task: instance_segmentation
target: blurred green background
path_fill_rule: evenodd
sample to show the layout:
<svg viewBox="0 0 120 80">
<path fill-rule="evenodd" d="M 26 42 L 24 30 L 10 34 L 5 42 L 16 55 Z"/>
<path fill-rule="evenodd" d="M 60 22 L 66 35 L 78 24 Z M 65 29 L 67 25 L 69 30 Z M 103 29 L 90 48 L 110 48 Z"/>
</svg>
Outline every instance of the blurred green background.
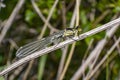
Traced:
<svg viewBox="0 0 120 80">
<path fill-rule="evenodd" d="M 0 48 L 0 70 L 2 70 L 8 65 L 12 63 L 15 57 L 15 54 L 17 50 L 20 46 L 22 46 L 27 43 L 28 43 L 38 39 L 37 38 L 40 34 L 43 28 L 44 23 L 42 20 L 35 11 L 32 4 L 30 0 L 26 0 L 24 4 L 15 18 L 15 19 L 9 29 L 5 37 L 1 43 Z M 80 24 L 79 24 L 82 30 L 81 34 L 82 33 L 86 32 L 106 23 L 112 20 L 113 16 L 118 16 L 115 18 L 118 18 L 120 14 L 120 0 L 81 0 L 79 12 L 80 20 Z M 102 31 L 102 32 L 77 42 L 74 53 L 70 65 L 64 78 L 65 80 L 69 80 L 73 74 L 74 74 L 81 64 L 91 40 L 93 40 L 92 46 L 88 52 L 89 53 L 93 50 L 95 46 L 98 42 L 99 41 L 105 37 L 105 31 Z M 70 26 L 70 22 L 72 17 L 75 5 L 75 0 L 59 0 L 59 1 L 49 22 L 53 27 L 59 30 L 62 30 Z M 45 65 L 43 74 L 42 79 L 43 80 L 52 80 L 56 78 L 57 73 L 62 51 L 59 49 L 47 55 L 43 64 L 44 65 Z M 108 74 L 110 78 L 109 80 L 116 80 L 120 79 L 120 55 L 117 49 L 116 49 L 109 58 L 113 57 L 113 59 L 109 62 L 107 67 L 103 68 L 99 74 L 99 75 L 96 74 L 97 77 L 94 79 L 99 80 L 106 80 L 106 75 Z M 18 0 L 4 0 L 3 2 L 6 6 L 5 8 L 1 8 L 0 13 L 0 25 L 6 20 L 8 19 L 12 12 L 18 2 Z M 50 10 L 54 4 L 55 0 L 36 0 L 36 4 L 39 8 L 46 19 L 48 17 Z M 41 79 L 38 79 L 39 71 L 39 64 L 41 65 L 41 63 L 39 63 L 39 58 L 37 58 L 33 64 L 33 66 L 27 78 L 27 80 L 39 80 Z M 108 42 L 108 43 L 104 48 L 98 60 L 102 60 L 101 59 L 114 43 L 115 42 L 113 38 L 111 38 Z M 27 65 L 21 73 L 20 71 L 19 75 L 15 76 L 14 80 L 23 80 L 22 76 L 23 76 L 26 71 Z M 49 36 L 51 31 L 48 27 L 43 37 Z M 120 35 L 120 28 L 115 32 L 114 36 L 119 37 Z M 106 70 L 106 69 L 109 69 L 109 75 Z M 63 11 L 65 10 L 65 16 L 63 12 Z M 1 25 L 0 27 L 1 32 L 2 30 Z M 70 46 L 68 51 L 70 51 Z M 65 17 L 65 20 L 62 18 Z M 13 74 L 11 73 L 9 76 Z M 2 78 L 0 78 L 0 80 L 2 80 Z"/>
</svg>

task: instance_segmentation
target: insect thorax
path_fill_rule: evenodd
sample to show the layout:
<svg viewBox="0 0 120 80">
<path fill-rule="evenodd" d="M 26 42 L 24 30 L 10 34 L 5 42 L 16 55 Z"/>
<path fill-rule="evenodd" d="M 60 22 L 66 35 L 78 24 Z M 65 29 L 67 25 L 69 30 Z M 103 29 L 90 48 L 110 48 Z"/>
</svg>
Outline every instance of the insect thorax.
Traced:
<svg viewBox="0 0 120 80">
<path fill-rule="evenodd" d="M 63 36 L 65 37 L 74 36 L 76 31 L 75 30 L 70 28 L 66 28 L 64 31 L 64 35 Z"/>
</svg>

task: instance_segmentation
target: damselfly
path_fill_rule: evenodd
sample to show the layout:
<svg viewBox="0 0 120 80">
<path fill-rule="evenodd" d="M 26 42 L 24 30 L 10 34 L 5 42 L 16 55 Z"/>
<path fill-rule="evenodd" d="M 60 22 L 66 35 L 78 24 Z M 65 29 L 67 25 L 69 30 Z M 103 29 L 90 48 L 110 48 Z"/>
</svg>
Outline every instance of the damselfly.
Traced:
<svg viewBox="0 0 120 80">
<path fill-rule="evenodd" d="M 54 33 L 51 35 L 45 38 L 37 40 L 33 42 L 27 44 L 19 48 L 16 53 L 16 57 L 21 58 L 31 54 L 38 51 L 43 49 L 47 47 L 49 45 L 56 42 L 57 41 L 58 42 L 66 38 L 72 38 L 72 37 L 76 35 L 74 34 L 78 34 L 81 30 L 79 26 L 78 26 L 74 28 L 67 28 L 64 30 L 62 30 L 56 33 Z"/>
</svg>

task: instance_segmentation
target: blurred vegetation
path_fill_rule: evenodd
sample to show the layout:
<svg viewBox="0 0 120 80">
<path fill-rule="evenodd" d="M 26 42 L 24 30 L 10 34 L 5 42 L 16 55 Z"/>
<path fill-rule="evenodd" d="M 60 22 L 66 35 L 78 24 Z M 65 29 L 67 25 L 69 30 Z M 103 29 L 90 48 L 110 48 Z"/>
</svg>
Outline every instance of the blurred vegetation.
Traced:
<svg viewBox="0 0 120 80">
<path fill-rule="evenodd" d="M 33 7 L 30 0 L 26 0 L 24 5 L 19 12 L 19 13 L 16 17 L 12 25 L 8 31 L 7 34 L 2 42 L 0 46 L 0 69 L 2 69 L 14 60 L 16 51 L 18 48 L 12 45 L 14 44 L 10 41 L 12 41 L 19 47 L 25 44 L 33 41 L 37 39 L 42 30 L 44 23 L 39 16 L 38 16 Z M 80 26 L 82 29 L 82 33 L 86 32 L 97 27 L 106 23 L 112 20 L 113 16 L 119 16 L 120 8 L 120 0 L 82 0 L 80 4 L 80 22 Z M 71 77 L 77 70 L 81 64 L 85 53 L 92 39 L 94 40 L 91 47 L 89 52 L 88 53 L 93 50 L 95 46 L 98 42 L 99 41 L 104 38 L 105 34 L 105 31 L 104 31 L 97 34 L 80 41 L 77 42 L 73 56 L 71 62 L 64 79 L 69 80 Z M 65 28 L 70 26 L 70 23 L 73 12 L 75 5 L 75 0 L 60 0 L 55 9 L 49 22 L 55 28 L 59 30 L 63 30 Z M 57 50 L 49 54 L 48 53 L 47 60 L 43 62 L 45 62 L 45 69 L 43 73 L 43 79 L 46 80 L 52 80 L 56 78 L 56 76 L 58 69 L 60 59 L 62 54 L 61 55 L 61 50 Z M 118 50 L 116 49 L 110 57 L 114 56 L 115 53 L 117 55 L 108 63 L 109 67 L 108 66 L 109 71 L 109 75 L 110 79 L 108 80 L 116 80 L 120 79 L 120 54 L 118 54 Z M 8 19 L 16 5 L 18 1 L 19 0 L 4 0 L 3 2 L 6 6 L 7 7 L 1 9 L 0 12 L 0 22 L 2 22 Z M 53 5 L 55 1 L 56 0 L 36 0 L 37 5 L 46 19 L 49 14 L 50 10 Z M 29 74 L 27 79 L 30 80 L 37 80 L 38 72 L 39 68 L 38 67 L 39 60 L 36 60 L 33 64 L 33 66 Z M 108 43 L 104 48 L 103 51 L 100 56 L 100 60 L 110 48 L 113 44 L 115 42 L 113 38 L 111 38 Z M 94 76 L 98 79 L 95 80 L 105 80 L 107 75 L 106 68 L 100 67 L 103 68 L 99 74 L 99 75 Z M 65 15 L 66 23 L 64 26 L 63 17 L 63 1 L 65 4 L 65 11 L 66 9 Z M 24 74 L 26 69 L 25 69 L 14 79 L 18 80 L 18 79 L 22 80 L 22 74 Z M 50 35 L 50 30 L 48 27 L 45 33 L 44 37 Z M 120 36 L 120 28 L 116 31 L 115 36 L 118 37 Z M 2 80 L 2 78 L 0 78 L 0 80 Z"/>
</svg>

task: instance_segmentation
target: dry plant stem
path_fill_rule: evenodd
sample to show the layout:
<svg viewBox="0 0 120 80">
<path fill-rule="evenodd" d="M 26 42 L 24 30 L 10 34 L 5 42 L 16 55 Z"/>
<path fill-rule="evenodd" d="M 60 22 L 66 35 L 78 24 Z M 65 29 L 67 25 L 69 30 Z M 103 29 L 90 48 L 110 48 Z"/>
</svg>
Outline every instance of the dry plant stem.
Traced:
<svg viewBox="0 0 120 80">
<path fill-rule="evenodd" d="M 107 42 L 108 40 L 107 39 L 112 37 L 112 36 L 119 26 L 119 24 L 116 24 L 114 27 L 110 26 L 112 27 L 108 32 L 107 30 L 106 37 L 102 40 L 100 41 L 96 47 L 90 54 L 86 61 L 84 63 L 78 70 L 74 75 L 72 78 L 72 79 L 76 79 L 75 80 L 80 78 L 82 74 L 86 69 L 88 66 L 89 64 L 90 66 L 90 64 L 94 59 L 96 56 L 97 55 L 98 56 Z"/>
<path fill-rule="evenodd" d="M 91 62 L 90 66 L 89 64 L 89 69 L 90 69 L 88 73 L 89 74 L 90 74 L 94 67 L 99 57 L 100 53 L 100 51 L 98 55 L 97 53 L 96 55 L 93 62 Z M 101 49 L 103 49 L 102 47 Z"/>
<path fill-rule="evenodd" d="M 14 70 L 16 71 L 9 77 L 9 80 L 15 80 L 15 77 L 19 75 L 19 73 L 23 70 L 24 66 L 21 66 L 16 69 L 18 70 Z"/>
<path fill-rule="evenodd" d="M 61 75 L 59 80 L 63 80 L 65 74 L 67 70 L 72 57 L 73 51 L 74 53 L 75 43 L 74 44 L 73 42 L 72 47 L 70 51 L 72 52 L 70 52 L 68 57 L 64 68 L 62 73 L 61 74 Z"/>
<path fill-rule="evenodd" d="M 92 70 L 93 71 L 93 68 L 98 58 L 99 55 L 105 45 L 109 41 L 107 39 L 112 37 L 114 33 L 117 29 L 119 27 L 119 25 L 117 25 L 109 30 L 107 31 L 106 36 L 103 40 L 100 41 L 100 43 L 98 44 L 99 45 L 97 49 L 99 49 L 101 51 L 95 54 L 98 54 L 98 55 L 96 55 L 95 59 L 91 67 L 91 70 L 89 72 L 86 77 L 90 75 Z M 103 45 L 103 46 L 100 46 L 100 45 Z M 107 38 L 107 37 L 109 37 Z M 100 46 L 100 47 L 99 46 Z M 101 47 L 101 48 L 100 47 Z"/>
<path fill-rule="evenodd" d="M 47 22 L 45 18 L 42 14 L 41 12 L 35 3 L 35 0 L 31 0 L 31 2 L 33 6 L 34 9 L 39 16 L 44 22 L 44 23 Z M 51 31 L 52 30 L 56 32 L 59 30 L 55 29 L 48 21 L 48 24 L 47 24 Z"/>
<path fill-rule="evenodd" d="M 107 16 L 110 12 L 109 8 L 108 10 L 105 11 L 101 14 L 102 15 L 98 17 L 92 25 L 94 27 L 101 21 L 106 17 L 104 16 Z"/>
<path fill-rule="evenodd" d="M 110 49 L 104 57 L 100 62 L 94 69 L 89 76 L 90 77 L 88 77 L 84 80 L 89 80 L 95 73 L 105 61 L 108 57 L 113 51 L 117 46 L 118 44 L 119 46 L 120 40 L 120 36 L 119 38 L 115 43 Z"/>
<path fill-rule="evenodd" d="M 65 74 L 67 70 L 71 60 L 72 56 L 73 55 L 76 43 L 74 43 L 73 42 L 72 47 L 69 54 L 64 68 L 62 74 L 61 72 L 60 80 L 63 80 Z M 76 26 L 80 25 L 79 24 L 79 11 L 80 1 L 82 0 L 76 0 L 76 12 L 77 10 L 76 15 Z M 76 33 L 75 35 L 77 35 Z"/>
<path fill-rule="evenodd" d="M 101 72 L 106 66 L 106 64 L 107 64 L 113 61 L 113 59 L 119 54 L 115 53 L 117 54 L 111 54 L 109 58 L 108 63 L 107 61 L 104 63 L 103 64 L 100 68 L 101 69 L 98 69 L 94 76 L 95 77 L 91 76 L 95 79 L 97 79 L 97 78 Z M 86 78 L 90 76 L 89 75 L 87 76 L 86 77 Z"/>
<path fill-rule="evenodd" d="M 0 76 L 7 74 L 7 73 L 21 65 L 25 63 L 38 57 L 46 54 L 58 49 L 64 47 L 64 46 L 72 43 L 76 41 L 77 40 L 81 40 L 87 37 L 95 34 L 100 32 L 109 28 L 114 27 L 113 25 L 118 24 L 120 24 L 120 18 L 118 18 L 105 24 L 99 27 L 89 31 L 85 33 L 79 35 L 79 37 L 73 37 L 74 40 L 70 39 L 62 42 L 58 44 L 56 45 L 58 46 L 54 45 L 50 47 L 48 47 L 44 49 L 34 53 L 23 58 L 19 60 L 12 64 L 2 71 L 0 72 Z M 84 68 L 83 69 L 84 71 Z"/>
<path fill-rule="evenodd" d="M 98 69 L 95 76 L 93 77 L 97 79 L 99 75 L 101 72 L 106 66 L 106 63 L 108 62 L 105 62 L 102 66 L 102 70 L 101 69 Z M 109 56 L 109 62 L 108 63 L 110 63 L 114 61 L 114 58 L 118 55 L 116 54 L 112 54 L 110 58 Z M 100 68 L 101 68 L 101 67 L 100 66 Z"/>
<path fill-rule="evenodd" d="M 23 80 L 27 80 L 27 77 L 33 65 L 34 61 L 33 59 L 31 62 L 30 60 L 29 66 L 28 66 L 26 71 L 25 72 L 24 77 L 23 75 Z"/>
<path fill-rule="evenodd" d="M 90 64 L 89 67 L 90 70 L 89 71 L 87 74 L 87 76 L 90 75 L 93 70 L 96 63 L 99 57 L 100 53 L 100 52 L 99 50 L 99 54 L 96 54 L 93 61 L 90 61 L 92 62 L 88 64 Z M 102 47 L 101 49 L 103 49 Z M 100 44 L 100 43 L 99 42 L 99 44 Z M 98 48 L 97 47 L 97 49 L 98 49 Z M 84 78 L 84 80 L 85 80 L 85 79 Z"/>
<path fill-rule="evenodd" d="M 92 53 L 89 54 L 94 55 L 93 59 L 92 57 L 91 60 L 92 58 L 91 63 L 94 58 L 96 59 L 95 61 L 94 59 L 94 62 L 92 66 L 91 66 L 91 70 L 89 71 L 87 75 L 89 75 L 90 72 L 91 74 L 92 68 L 93 68 L 95 63 L 97 60 L 97 56 L 98 57 L 104 46 L 107 42 L 107 37 L 105 37 L 105 39 L 100 41 L 97 46 L 92 52 Z M 118 26 L 115 27 L 109 31 L 107 31 L 107 35 L 109 39 L 113 34 L 115 31 L 116 29 L 117 31 Z M 90 60 L 89 62 L 90 66 L 92 63 L 90 64 Z M 115 18 L 117 16 L 112 17 Z M 87 62 L 87 61 L 86 60 L 86 62 Z M 86 67 L 87 69 L 87 66 Z"/>
<path fill-rule="evenodd" d="M 43 29 L 39 37 L 37 38 L 40 39 L 43 37 L 43 36 L 47 28 L 47 25 L 49 25 L 49 21 L 52 15 L 53 11 L 56 6 L 58 2 L 58 0 L 56 0 L 56 1 L 53 6 L 47 19 L 46 21 L 45 19 L 42 15 L 40 11 L 37 7 L 34 1 L 32 0 L 31 1 L 33 5 L 33 6 L 41 18 L 45 21 L 45 26 L 44 24 Z M 29 73 L 30 69 L 31 69 L 34 62 L 34 60 L 32 60 L 29 64 L 29 65 L 26 71 L 23 79 L 26 80 L 27 77 Z"/>
<path fill-rule="evenodd" d="M 71 0 L 69 4 L 66 9 L 66 13 L 67 12 L 74 6 L 75 2 L 75 0 Z"/>
<path fill-rule="evenodd" d="M 83 58 L 83 62 L 82 60 L 83 63 L 87 57 L 89 50 L 90 52 L 90 48 L 91 48 L 94 41 L 94 39 L 91 39 L 90 43 L 89 44 L 87 49 Z"/>
<path fill-rule="evenodd" d="M 59 66 L 57 76 L 56 80 L 59 80 L 61 73 L 62 73 L 65 61 L 68 50 L 68 46 L 69 48 L 68 44 L 66 47 L 65 45 L 65 48 L 62 54 L 62 55 Z"/>
<path fill-rule="evenodd" d="M 120 56 L 120 46 L 118 45 L 117 44 L 117 49 Z M 117 39 L 115 35 L 114 37 L 115 43 Z"/>
<path fill-rule="evenodd" d="M 6 23 L 7 21 L 8 20 L 1 21 L 0 19 L 0 30 L 2 30 L 2 29 Z"/>
<path fill-rule="evenodd" d="M 40 38 L 42 38 L 42 35 L 44 35 L 46 29 L 49 21 L 51 17 L 56 6 L 59 0 L 55 0 L 55 1 L 51 9 L 47 19 L 44 25 L 41 33 L 39 37 Z"/>
<path fill-rule="evenodd" d="M 10 48 L 8 55 L 7 64 L 5 65 L 9 66 L 11 64 L 10 60 L 11 62 L 12 53 L 14 48 L 12 44 L 11 43 Z M 5 77 L 6 80 L 8 78 L 8 74 L 6 74 Z"/>
<path fill-rule="evenodd" d="M 0 35 L 0 44 L 1 42 L 5 36 L 8 30 L 12 24 L 16 16 L 22 7 L 25 2 L 25 0 L 19 0 L 13 11 L 10 16 L 5 25 L 3 28 L 3 29 Z"/>
<path fill-rule="evenodd" d="M 20 73 L 23 68 L 23 66 L 21 66 L 15 70 L 14 73 L 13 73 L 9 76 L 9 80 L 14 80 L 16 76 Z M 18 47 L 16 43 L 12 40 L 10 39 L 9 41 L 11 45 L 10 51 L 9 55 L 11 52 L 11 47 L 13 51 L 14 47 L 16 49 L 18 49 Z M 15 58 L 13 61 L 14 63 Z M 7 58 L 10 59 L 11 59 L 12 58 Z M 10 57 L 12 56 L 11 54 Z M 12 60 L 8 60 L 10 61 Z"/>
<path fill-rule="evenodd" d="M 62 72 L 64 65 L 66 57 L 68 51 L 68 47 L 70 46 L 65 46 L 65 47 L 62 51 L 62 55 L 58 69 L 58 71 L 57 75 L 56 80 L 59 80 L 59 78 Z M 65 15 L 66 17 L 66 12 L 65 1 L 62 1 L 62 6 L 63 4 L 62 8 L 61 13 L 62 11 L 62 20 L 63 22 L 62 21 L 63 25 L 64 29 L 66 26 L 66 19 Z"/>
<path fill-rule="evenodd" d="M 112 54 L 113 55 L 110 55 L 108 62 L 106 60 L 105 64 L 104 62 L 102 66 L 101 64 L 101 66 L 97 71 L 94 76 L 91 77 L 94 78 L 96 80 L 101 72 L 106 66 L 106 64 L 111 62 L 115 60 L 112 60 L 119 54 Z M 90 76 L 85 77 L 88 78 Z"/>
<path fill-rule="evenodd" d="M 67 53 L 67 48 L 65 53 L 65 50 L 62 55 L 62 57 L 60 61 L 60 65 L 58 69 L 57 77 L 56 80 L 59 80 L 61 74 L 63 70 L 63 65 L 64 67 L 65 60 Z M 76 9 L 75 7 L 73 14 L 70 24 L 70 28 L 71 28 L 75 27 L 73 26 L 75 23 L 76 10 Z M 70 45 L 66 46 L 69 47 L 69 46 Z"/>
<path fill-rule="evenodd" d="M 91 39 L 91 40 L 85 53 L 82 61 L 82 64 L 84 64 L 86 57 L 87 59 L 88 53 L 91 47 L 94 40 L 95 39 Z M 84 80 L 85 76 L 84 72 L 82 75 L 83 75 L 83 80 Z"/>
<path fill-rule="evenodd" d="M 76 15 L 76 26 L 80 25 L 79 24 L 79 9 L 81 1 L 82 0 L 76 0 L 76 12 L 77 10 Z"/>
<path fill-rule="evenodd" d="M 58 2 L 59 2 L 59 0 L 55 0 L 53 5 L 47 18 L 47 20 L 46 20 L 41 33 L 40 32 L 40 37 L 39 35 L 38 39 L 41 39 L 43 36 L 47 28 L 47 26 L 51 17 L 52 17 L 52 15 L 56 7 Z M 42 58 L 43 59 L 46 57 Z M 39 10 L 39 12 L 40 12 L 40 11 Z"/>
<path fill-rule="evenodd" d="M 92 6 L 90 14 L 90 20 L 91 22 L 94 21 L 95 17 L 95 13 L 96 11 L 95 7 L 97 2 L 96 0 L 90 0 L 91 1 L 89 1 L 91 5 L 92 3 Z"/>
<path fill-rule="evenodd" d="M 72 17 L 70 24 L 70 28 L 71 28 L 75 27 L 72 25 L 75 25 L 75 21 L 76 15 L 76 9 L 75 7 Z"/>
<path fill-rule="evenodd" d="M 14 40 L 11 39 L 9 40 L 12 46 L 16 49 L 18 49 L 18 47 Z"/>
<path fill-rule="evenodd" d="M 62 22 L 65 29 L 66 26 L 66 12 L 65 1 L 62 1 L 62 10 L 61 8 L 62 16 Z"/>
</svg>

